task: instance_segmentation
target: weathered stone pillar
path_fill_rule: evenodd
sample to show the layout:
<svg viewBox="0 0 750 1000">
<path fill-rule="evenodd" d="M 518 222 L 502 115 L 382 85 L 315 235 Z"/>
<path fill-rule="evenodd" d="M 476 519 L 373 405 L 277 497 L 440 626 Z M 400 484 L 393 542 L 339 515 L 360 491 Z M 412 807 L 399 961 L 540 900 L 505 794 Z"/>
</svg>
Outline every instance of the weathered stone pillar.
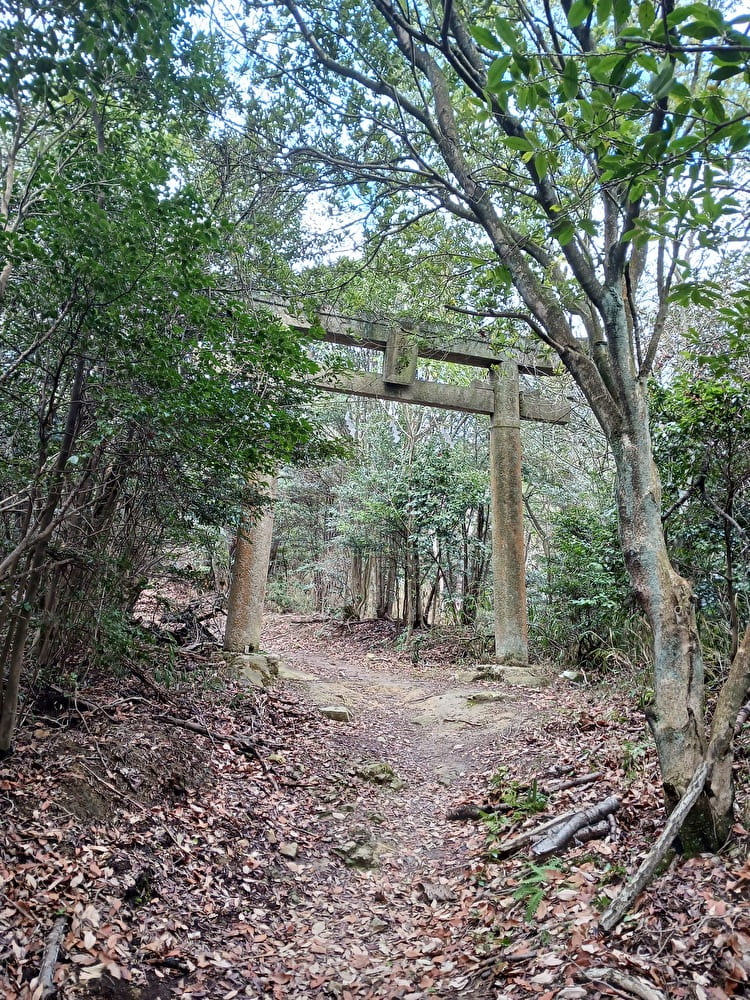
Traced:
<svg viewBox="0 0 750 1000">
<path fill-rule="evenodd" d="M 511 362 L 504 362 L 491 370 L 490 377 L 494 392 L 494 412 L 491 418 L 489 450 L 490 465 L 493 589 L 496 659 L 498 663 L 528 663 L 528 631 L 525 576 L 525 552 L 523 520 L 518 366 Z"/>
<path fill-rule="evenodd" d="M 228 602 L 224 647 L 226 651 L 234 653 L 256 652 L 260 645 L 264 602 L 274 520 L 273 505 L 269 505 L 264 511 L 247 511 L 243 513 L 237 537 Z M 257 482 L 259 490 L 273 499 L 276 494 L 276 479 L 270 477 Z"/>
</svg>

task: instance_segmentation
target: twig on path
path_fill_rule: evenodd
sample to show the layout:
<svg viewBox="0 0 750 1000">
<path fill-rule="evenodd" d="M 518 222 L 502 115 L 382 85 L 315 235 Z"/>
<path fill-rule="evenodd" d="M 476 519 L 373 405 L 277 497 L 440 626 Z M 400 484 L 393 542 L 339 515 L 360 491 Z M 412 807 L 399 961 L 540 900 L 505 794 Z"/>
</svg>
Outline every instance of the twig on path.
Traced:
<svg viewBox="0 0 750 1000">
<path fill-rule="evenodd" d="M 593 967 L 582 971 L 586 979 L 593 982 L 602 982 L 616 987 L 642 1000 L 667 1000 L 665 994 L 649 985 L 643 980 L 621 972 L 617 969 L 609 967 Z"/>
<path fill-rule="evenodd" d="M 545 858 L 565 848 L 576 835 L 585 828 L 593 827 L 619 808 L 620 800 L 615 796 L 610 796 L 596 805 L 577 812 L 564 823 L 551 830 L 544 838 L 533 845 L 532 854 L 537 858 Z"/>
<path fill-rule="evenodd" d="M 522 951 L 506 951 L 502 952 L 502 960 L 510 962 L 531 961 L 537 958 L 539 953 L 538 949 L 528 950 Z"/>
<path fill-rule="evenodd" d="M 711 767 L 709 761 L 703 761 L 696 771 L 683 796 L 671 814 L 661 834 L 633 877 L 629 880 L 604 913 L 600 921 L 601 928 L 606 932 L 613 930 L 628 911 L 637 897 L 650 881 L 659 865 L 682 826 L 685 819 L 702 792 Z"/>
<path fill-rule="evenodd" d="M 58 917 L 46 941 L 37 986 L 33 994 L 41 999 L 55 994 L 56 990 L 53 980 L 54 972 L 57 962 L 59 949 L 68 924 L 67 917 Z"/>
<path fill-rule="evenodd" d="M 449 723 L 460 724 L 479 728 L 483 728 L 483 723 L 473 721 L 465 719 L 451 718 L 446 718 L 442 721 Z"/>
<path fill-rule="evenodd" d="M 26 907 L 6 895 L 4 898 L 3 903 L 7 903 L 19 912 L 22 916 L 39 924 L 42 922 Z"/>
<path fill-rule="evenodd" d="M 146 806 L 134 799 L 128 796 L 122 792 L 115 786 L 98 775 L 79 758 L 76 761 L 98 782 L 119 797 L 125 800 L 139 809 L 143 812 L 147 811 Z"/>
</svg>

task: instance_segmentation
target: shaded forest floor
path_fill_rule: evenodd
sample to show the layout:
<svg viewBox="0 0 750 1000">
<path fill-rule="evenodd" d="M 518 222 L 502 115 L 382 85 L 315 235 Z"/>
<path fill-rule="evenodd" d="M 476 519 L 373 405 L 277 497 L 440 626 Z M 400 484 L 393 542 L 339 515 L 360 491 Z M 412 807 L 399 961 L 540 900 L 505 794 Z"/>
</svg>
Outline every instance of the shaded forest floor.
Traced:
<svg viewBox="0 0 750 1000">
<path fill-rule="evenodd" d="M 166 688 L 148 673 L 93 683 L 75 701 L 51 698 L 27 712 L 14 755 L 0 763 L 0 880 L 0 986 L 7 997 L 32 998 L 49 935 L 60 916 L 66 923 L 55 979 L 61 997 L 162 998 L 308 997 L 363 998 L 474 997 L 478 998 L 697 997 L 750 996 L 750 870 L 747 833 L 738 825 L 738 841 L 721 856 L 675 861 L 641 898 L 634 912 L 609 939 L 597 933 L 598 916 L 663 826 L 653 753 L 634 694 L 575 686 L 557 678 L 547 687 L 531 689 L 472 679 L 471 664 L 457 662 L 455 646 L 423 647 L 418 665 L 395 647 L 395 629 L 386 623 L 340 626 L 288 616 L 270 616 L 263 645 L 283 655 L 286 679 L 263 693 L 224 681 L 205 655 L 187 653 L 178 685 Z M 572 847 L 556 859 L 532 864 L 527 848 L 503 862 L 492 858 L 493 845 L 549 817 L 598 802 L 610 793 L 622 797 L 616 825 L 607 838 Z M 447 818 L 467 801 L 496 808 L 495 825 Z M 538 797 L 561 776 L 599 772 L 589 784 Z M 352 721 L 331 721 L 319 706 L 348 705 Z M 747 735 L 737 771 L 747 783 Z"/>
</svg>

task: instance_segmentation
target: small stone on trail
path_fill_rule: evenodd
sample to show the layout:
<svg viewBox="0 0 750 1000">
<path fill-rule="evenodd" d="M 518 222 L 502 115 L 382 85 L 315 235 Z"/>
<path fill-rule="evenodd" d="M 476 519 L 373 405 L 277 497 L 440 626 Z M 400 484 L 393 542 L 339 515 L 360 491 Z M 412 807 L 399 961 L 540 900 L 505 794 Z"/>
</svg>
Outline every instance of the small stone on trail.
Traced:
<svg viewBox="0 0 750 1000">
<path fill-rule="evenodd" d="M 583 675 L 580 671 L 574 670 L 566 670 L 561 672 L 559 676 L 560 678 L 568 680 L 572 682 L 583 680 Z"/>
<path fill-rule="evenodd" d="M 351 722 L 353 717 L 350 709 L 344 705 L 330 705 L 321 707 L 320 711 L 322 715 L 334 721 L 347 722 Z"/>
<path fill-rule="evenodd" d="M 355 774 L 365 780 L 375 784 L 386 786 L 395 791 L 399 790 L 404 787 L 405 783 L 400 779 L 392 767 L 385 762 L 373 760 L 364 762 L 355 769 Z"/>
<path fill-rule="evenodd" d="M 379 864 L 379 858 L 387 849 L 385 845 L 373 839 L 372 835 L 366 827 L 358 826 L 351 829 L 350 838 L 339 847 L 334 848 L 334 853 L 341 857 L 345 864 L 350 867 L 366 869 L 376 868 Z"/>
<path fill-rule="evenodd" d="M 299 846 L 295 841 L 291 843 L 283 843 L 279 845 L 279 852 L 284 856 L 292 860 L 297 857 Z"/>
<path fill-rule="evenodd" d="M 473 693 L 467 697 L 467 701 L 475 704 L 496 702 L 504 700 L 504 695 L 498 692 L 486 691 Z"/>
</svg>

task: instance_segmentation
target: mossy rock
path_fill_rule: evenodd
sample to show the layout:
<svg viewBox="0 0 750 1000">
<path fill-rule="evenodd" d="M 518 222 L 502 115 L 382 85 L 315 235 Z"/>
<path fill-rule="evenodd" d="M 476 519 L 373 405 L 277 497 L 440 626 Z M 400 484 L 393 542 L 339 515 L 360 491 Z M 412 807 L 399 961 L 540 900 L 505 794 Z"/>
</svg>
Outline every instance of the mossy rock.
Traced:
<svg viewBox="0 0 750 1000">
<path fill-rule="evenodd" d="M 405 783 L 388 763 L 375 760 L 362 762 L 354 771 L 361 778 L 371 783 L 387 787 L 395 791 L 402 789 L 405 785 Z"/>
</svg>

